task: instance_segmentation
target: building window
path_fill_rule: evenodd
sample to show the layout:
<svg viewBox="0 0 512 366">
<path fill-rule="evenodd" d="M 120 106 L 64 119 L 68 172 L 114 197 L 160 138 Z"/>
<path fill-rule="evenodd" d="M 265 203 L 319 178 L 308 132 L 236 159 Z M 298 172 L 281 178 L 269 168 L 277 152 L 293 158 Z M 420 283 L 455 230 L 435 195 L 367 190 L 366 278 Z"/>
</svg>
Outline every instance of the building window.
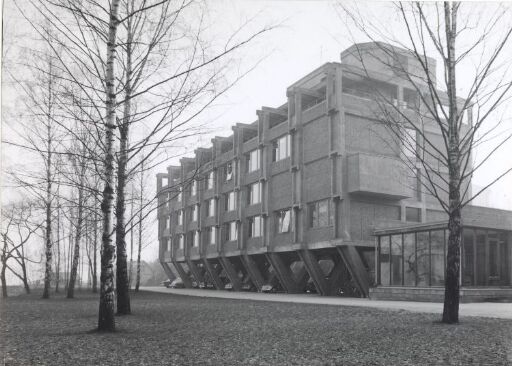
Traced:
<svg viewBox="0 0 512 366">
<path fill-rule="evenodd" d="M 193 206 L 192 205 L 191 211 L 192 215 L 191 216 L 191 221 L 198 221 L 199 205 L 197 204 Z"/>
<path fill-rule="evenodd" d="M 273 146 L 272 156 L 272 160 L 273 162 L 277 161 L 282 160 L 290 156 L 290 135 L 286 135 L 274 141 Z"/>
<path fill-rule="evenodd" d="M 417 145 L 416 130 L 408 128 L 405 128 L 403 132 L 402 143 L 402 152 L 406 158 L 413 160 L 416 159 L 417 153 Z"/>
<path fill-rule="evenodd" d="M 200 232 L 196 230 L 192 232 L 192 246 L 197 248 L 198 247 L 199 247 L 200 236 Z"/>
<path fill-rule="evenodd" d="M 225 211 L 232 211 L 236 209 L 236 196 L 234 191 L 226 194 L 225 205 Z"/>
<path fill-rule="evenodd" d="M 166 230 L 170 228 L 170 216 L 166 216 L 165 221 L 165 228 Z"/>
<path fill-rule="evenodd" d="M 178 235 L 178 245 L 180 250 L 183 250 L 184 248 L 184 236 L 185 235 L 182 234 Z"/>
<path fill-rule="evenodd" d="M 213 198 L 208 200 L 207 209 L 206 217 L 211 217 L 215 216 L 215 198 Z"/>
<path fill-rule="evenodd" d="M 309 209 L 310 227 L 314 228 L 317 227 L 323 227 L 331 225 L 333 220 L 331 216 L 331 207 L 329 199 L 322 200 L 309 204 Z"/>
<path fill-rule="evenodd" d="M 247 167 L 247 171 L 250 172 L 256 171 L 260 169 L 260 154 L 258 149 L 252 151 L 248 154 Z"/>
<path fill-rule="evenodd" d="M 178 225 L 183 225 L 183 210 L 179 210 L 178 212 L 177 210 L 178 220 Z"/>
<path fill-rule="evenodd" d="M 252 184 L 249 186 L 248 203 L 250 205 L 256 204 L 261 202 L 261 188 L 262 186 L 260 182 L 259 182 Z"/>
<path fill-rule="evenodd" d="M 237 236 L 238 232 L 237 229 L 237 225 L 236 221 L 233 221 L 226 224 L 226 241 L 233 241 L 237 240 Z"/>
<path fill-rule="evenodd" d="M 291 214 L 291 209 L 284 209 L 277 212 L 276 216 L 277 220 L 277 233 L 286 233 L 290 232 Z"/>
<path fill-rule="evenodd" d="M 171 238 L 167 238 L 166 241 L 166 251 L 169 251 L 167 252 L 171 251 L 172 245 L 172 243 Z"/>
<path fill-rule="evenodd" d="M 421 222 L 421 209 L 419 208 L 410 207 L 406 207 L 406 221 L 411 222 Z"/>
<path fill-rule="evenodd" d="M 214 187 L 214 171 L 210 171 L 208 174 L 207 179 L 207 189 L 213 189 Z"/>
<path fill-rule="evenodd" d="M 217 228 L 218 227 L 212 226 L 211 226 L 206 229 L 207 235 L 208 244 L 211 245 L 212 245 L 216 244 Z"/>
<path fill-rule="evenodd" d="M 230 162 L 226 164 L 224 168 L 224 177 L 225 182 L 231 181 L 233 179 L 234 171 L 234 167 L 233 162 Z"/>
<path fill-rule="evenodd" d="M 182 186 L 179 186 L 178 188 L 178 192 L 177 201 L 180 202 L 182 201 Z"/>
<path fill-rule="evenodd" d="M 248 233 L 250 238 L 255 238 L 260 237 L 262 236 L 263 228 L 263 220 L 261 216 L 255 216 L 248 219 L 249 225 L 249 231 Z"/>
<path fill-rule="evenodd" d="M 193 180 L 191 188 L 191 196 L 193 196 L 197 195 L 198 182 L 197 180 Z"/>
</svg>

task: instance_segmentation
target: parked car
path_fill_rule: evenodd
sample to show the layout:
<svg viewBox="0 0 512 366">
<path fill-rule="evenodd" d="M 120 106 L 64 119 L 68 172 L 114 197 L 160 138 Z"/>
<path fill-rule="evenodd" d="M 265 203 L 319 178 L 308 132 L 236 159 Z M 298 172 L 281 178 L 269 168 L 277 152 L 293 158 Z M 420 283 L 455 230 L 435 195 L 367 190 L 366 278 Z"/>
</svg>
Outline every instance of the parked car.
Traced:
<svg viewBox="0 0 512 366">
<path fill-rule="evenodd" d="M 172 283 L 172 281 L 168 279 L 168 280 L 163 281 L 161 284 L 161 285 L 166 287 L 169 288 L 170 288 L 170 287 Z"/>
<path fill-rule="evenodd" d="M 251 283 L 245 283 L 241 286 L 241 290 L 244 291 L 250 292 L 252 291 L 256 291 L 256 287 Z"/>
<path fill-rule="evenodd" d="M 185 287 L 183 281 L 182 282 L 181 278 L 177 278 L 167 287 L 172 288 L 183 288 Z"/>
<path fill-rule="evenodd" d="M 275 293 L 276 291 L 275 287 L 271 284 L 266 284 L 262 286 L 261 291 L 261 292 L 266 293 Z"/>
<path fill-rule="evenodd" d="M 203 281 L 199 283 L 199 288 L 202 289 L 214 289 L 214 285 L 211 283 L 207 281 Z"/>
<path fill-rule="evenodd" d="M 224 288 L 226 290 L 231 291 L 233 290 L 233 286 L 231 282 L 230 282 L 226 284 Z"/>
</svg>

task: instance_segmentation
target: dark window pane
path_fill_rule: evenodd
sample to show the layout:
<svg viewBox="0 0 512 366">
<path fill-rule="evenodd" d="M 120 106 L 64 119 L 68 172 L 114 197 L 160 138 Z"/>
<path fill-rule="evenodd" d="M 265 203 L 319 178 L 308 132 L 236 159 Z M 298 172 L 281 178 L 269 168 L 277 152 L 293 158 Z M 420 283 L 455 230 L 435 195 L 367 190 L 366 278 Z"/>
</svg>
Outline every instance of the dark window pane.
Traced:
<svg viewBox="0 0 512 366">
<path fill-rule="evenodd" d="M 487 285 L 486 266 L 487 262 L 486 251 L 486 232 L 479 230 L 476 233 L 476 252 L 477 264 L 476 262 L 477 279 L 476 286 L 482 286 Z"/>
<path fill-rule="evenodd" d="M 400 234 L 391 236 L 391 285 L 402 285 L 402 236 L 403 235 Z"/>
<path fill-rule="evenodd" d="M 429 265 L 429 236 L 428 232 L 417 232 L 417 259 L 416 263 L 417 265 L 417 286 L 429 286 L 429 272 L 430 274 Z"/>
<path fill-rule="evenodd" d="M 390 282 L 390 264 L 389 241 L 389 236 L 384 236 L 380 238 L 381 243 L 380 246 L 380 255 L 379 259 L 380 267 L 380 281 L 381 285 L 389 286 Z"/>
<path fill-rule="evenodd" d="M 464 228 L 463 233 L 463 256 L 462 271 L 463 269 L 462 284 L 464 286 L 470 286 L 474 285 L 474 261 L 475 257 L 474 248 L 474 236 L 473 238 L 474 229 Z"/>
<path fill-rule="evenodd" d="M 410 207 L 406 207 L 406 221 L 411 222 L 421 222 L 421 209 L 417 208 Z"/>
<path fill-rule="evenodd" d="M 329 201 L 320 201 L 322 202 L 318 202 L 318 226 L 328 226 L 329 224 L 328 202 Z"/>
<path fill-rule="evenodd" d="M 416 276 L 416 264 L 415 257 L 416 259 L 415 250 L 415 233 L 405 234 L 404 237 L 404 285 L 409 286 L 415 286 Z"/>
<path fill-rule="evenodd" d="M 444 230 L 437 230 L 431 232 L 431 286 L 443 286 L 444 284 L 445 267 L 444 250 Z"/>
</svg>

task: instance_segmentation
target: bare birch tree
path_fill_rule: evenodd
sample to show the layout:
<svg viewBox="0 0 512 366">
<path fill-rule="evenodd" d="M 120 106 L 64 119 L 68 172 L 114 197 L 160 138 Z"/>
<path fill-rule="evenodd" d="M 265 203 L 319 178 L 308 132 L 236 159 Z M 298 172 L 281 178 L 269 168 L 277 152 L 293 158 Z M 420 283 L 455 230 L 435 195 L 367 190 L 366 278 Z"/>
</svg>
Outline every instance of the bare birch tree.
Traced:
<svg viewBox="0 0 512 366">
<path fill-rule="evenodd" d="M 2 297 L 8 297 L 6 272 L 8 270 L 22 282 L 27 294 L 31 292 L 28 279 L 27 268 L 28 255 L 26 246 L 37 231 L 41 228 L 42 224 L 35 221 L 35 208 L 32 202 L 20 202 L 12 203 L 2 209 L 2 229 L 1 233 L 0 270 L 0 280 L 2 287 Z M 14 260 L 17 265 L 10 263 Z"/>
<path fill-rule="evenodd" d="M 424 189 L 436 199 L 448 217 L 447 261 L 445 276 L 445 294 L 442 321 L 446 323 L 457 323 L 459 319 L 460 277 L 460 260 L 463 208 L 483 191 L 471 193 L 470 180 L 473 175 L 496 151 L 507 143 L 512 136 L 508 133 L 492 136 L 503 120 L 499 114 L 500 109 L 510 97 L 512 78 L 508 66 L 511 57 L 506 51 L 511 42 L 512 22 L 510 15 L 502 5 L 496 4 L 485 11 L 481 6 L 468 3 L 463 5 L 457 2 L 429 3 L 414 2 L 406 3 L 399 2 L 393 4 L 401 36 L 389 29 L 396 29 L 361 11 L 357 5 L 340 4 L 341 14 L 347 23 L 347 30 L 357 30 L 377 47 L 377 52 L 372 55 L 364 50 L 364 45 L 356 45 L 354 53 L 367 77 L 372 78 L 366 64 L 376 62 L 407 81 L 408 95 L 398 98 L 375 89 L 371 91 L 377 106 L 374 110 L 376 119 L 383 123 L 405 151 L 402 156 L 413 175 L 419 178 Z M 477 164 L 473 164 L 474 148 L 486 142 L 491 141 L 492 147 Z M 507 174 L 512 168 L 508 164 L 489 181 L 486 189 Z M 441 134 L 441 140 L 437 141 L 425 130 L 434 127 Z M 436 81 L 435 62 L 432 57 L 440 59 L 440 82 Z M 459 89 L 462 79 L 467 89 L 463 96 Z M 465 63 L 464 75 L 460 74 Z"/>
</svg>

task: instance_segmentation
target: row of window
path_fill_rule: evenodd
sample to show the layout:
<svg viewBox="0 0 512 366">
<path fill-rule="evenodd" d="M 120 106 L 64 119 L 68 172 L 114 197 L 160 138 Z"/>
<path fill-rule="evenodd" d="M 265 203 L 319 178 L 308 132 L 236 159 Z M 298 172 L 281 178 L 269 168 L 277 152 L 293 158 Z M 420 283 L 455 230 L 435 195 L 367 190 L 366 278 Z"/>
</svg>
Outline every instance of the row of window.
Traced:
<svg viewBox="0 0 512 366">
<path fill-rule="evenodd" d="M 262 193 L 262 185 L 259 181 L 255 183 L 250 185 L 248 188 L 247 204 L 250 205 L 261 203 Z M 224 207 L 224 211 L 233 211 L 237 209 L 236 201 L 236 192 L 232 191 L 225 194 Z M 211 198 L 206 201 L 206 217 L 211 217 L 215 216 L 216 208 L 216 198 Z M 200 206 L 199 204 L 194 204 L 196 205 L 191 206 L 189 219 L 192 221 L 198 221 Z M 183 225 L 183 220 L 184 210 L 177 210 L 178 221 L 178 225 Z"/>
<path fill-rule="evenodd" d="M 333 225 L 334 221 L 334 207 L 332 207 L 332 201 L 327 199 L 308 204 L 309 226 L 311 228 L 324 227 Z M 275 221 L 277 233 L 286 233 L 291 231 L 291 209 L 287 209 L 279 210 L 275 212 Z M 248 218 L 249 232 L 249 237 L 258 237 L 262 235 L 263 225 L 263 218 L 259 215 Z M 234 223 L 229 223 L 225 225 L 232 225 L 225 230 L 227 241 L 236 240 L 235 228 L 233 227 Z M 215 199 L 208 200 L 207 213 L 209 217 L 214 216 L 215 208 Z M 193 205 L 191 212 L 191 221 L 198 221 L 199 205 Z M 178 225 L 183 225 L 183 210 L 177 211 L 178 221 Z M 170 221 L 168 218 L 165 222 L 165 229 L 169 229 Z M 235 193 L 230 191 L 229 197 Z M 228 204 L 233 201 L 228 199 Z"/>
<path fill-rule="evenodd" d="M 308 223 L 310 228 L 330 226 L 334 224 L 334 208 L 331 200 L 326 199 L 314 202 L 308 204 Z M 278 223 L 278 232 L 287 232 L 290 224 L 290 209 L 277 211 Z M 406 207 L 406 222 L 421 222 L 421 208 Z M 236 209 L 236 205 L 235 192 L 230 192 L 226 195 L 225 206 L 225 211 L 232 211 Z M 207 201 L 206 208 L 206 217 L 214 217 L 216 214 L 216 199 L 212 198 Z M 198 221 L 200 205 L 198 204 L 191 207 L 190 214 L 190 220 L 194 222 Z M 250 196 L 254 199 L 249 198 L 250 204 L 255 203 L 259 203 L 260 196 L 260 191 L 256 189 Z M 183 225 L 183 220 L 184 210 L 177 211 L 178 225 Z M 165 229 L 169 229 L 170 219 L 165 220 Z"/>
<path fill-rule="evenodd" d="M 272 157 L 273 162 L 279 161 L 288 158 L 290 155 L 290 135 L 286 135 L 273 142 Z M 259 149 L 255 149 L 247 154 L 247 162 L 246 171 L 249 173 L 261 169 L 261 161 L 260 156 L 261 154 Z M 223 181 L 228 182 L 232 180 L 235 172 L 235 166 L 232 162 L 228 162 L 223 169 Z M 215 175 L 213 171 L 210 171 L 206 178 L 206 189 L 209 190 L 214 188 L 214 183 Z M 191 185 L 190 196 L 194 196 L 197 195 L 199 185 L 198 180 L 194 180 Z M 183 187 L 180 186 L 177 198 L 178 203 L 182 201 L 183 193 Z"/>
<path fill-rule="evenodd" d="M 278 233 L 287 233 L 291 231 L 291 209 L 285 209 L 276 212 L 276 228 Z M 263 236 L 264 218 L 260 215 L 250 217 L 247 221 L 248 225 L 248 234 L 249 238 L 257 238 Z M 223 224 L 224 241 L 236 241 L 238 238 L 238 224 L 236 220 Z M 205 229 L 205 239 L 207 244 L 214 245 L 217 243 L 217 234 L 218 230 L 216 226 L 210 226 Z M 201 231 L 197 230 L 191 232 L 190 237 L 190 242 L 193 247 L 199 247 Z M 184 249 L 185 239 L 185 234 L 177 234 L 178 248 L 180 249 Z M 169 239 L 166 250 L 171 251 L 171 243 Z"/>
</svg>

